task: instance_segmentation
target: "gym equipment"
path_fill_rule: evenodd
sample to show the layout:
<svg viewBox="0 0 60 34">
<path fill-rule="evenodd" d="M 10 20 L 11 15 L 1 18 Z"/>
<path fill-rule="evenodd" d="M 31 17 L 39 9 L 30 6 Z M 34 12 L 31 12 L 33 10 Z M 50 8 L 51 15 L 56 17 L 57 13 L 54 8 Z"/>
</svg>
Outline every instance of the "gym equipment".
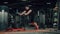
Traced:
<svg viewBox="0 0 60 34">
<path fill-rule="evenodd" d="M 5 30 L 7 28 L 8 22 L 8 7 L 6 6 L 0 6 L 0 31 L 3 30 Z"/>
<path fill-rule="evenodd" d="M 39 27 L 39 28 L 43 28 L 44 30 L 45 26 L 45 13 L 43 9 L 39 9 L 41 10 L 38 10 L 37 17 L 36 18 L 38 19 L 36 19 L 38 23 Z"/>
</svg>

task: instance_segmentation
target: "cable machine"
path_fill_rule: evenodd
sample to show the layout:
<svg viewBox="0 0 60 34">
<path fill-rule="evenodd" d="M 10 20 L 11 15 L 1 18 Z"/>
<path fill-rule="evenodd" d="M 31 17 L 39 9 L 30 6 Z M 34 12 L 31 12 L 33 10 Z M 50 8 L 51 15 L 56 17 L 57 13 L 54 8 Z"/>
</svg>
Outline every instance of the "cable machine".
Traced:
<svg viewBox="0 0 60 34">
<path fill-rule="evenodd" d="M 5 30 L 7 28 L 8 22 L 8 7 L 6 6 L 0 6 L 0 31 L 3 30 Z"/>
</svg>

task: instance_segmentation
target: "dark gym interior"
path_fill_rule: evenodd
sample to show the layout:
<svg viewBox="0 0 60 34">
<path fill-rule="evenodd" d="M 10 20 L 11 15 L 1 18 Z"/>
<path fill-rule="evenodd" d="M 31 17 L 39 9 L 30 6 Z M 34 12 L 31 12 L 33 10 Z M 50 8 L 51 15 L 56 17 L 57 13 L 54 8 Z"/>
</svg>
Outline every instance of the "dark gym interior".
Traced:
<svg viewBox="0 0 60 34">
<path fill-rule="evenodd" d="M 3 31 L 6 30 L 7 28 L 20 28 L 21 27 L 22 20 L 25 20 L 21 18 L 21 16 L 19 15 L 18 14 L 20 11 L 24 10 L 24 8 L 26 6 L 29 5 L 32 11 L 33 10 L 34 15 L 31 17 L 34 18 L 33 20 L 34 20 L 34 22 L 36 22 L 38 24 L 39 27 L 39 29 L 45 29 L 45 28 L 56 28 L 57 30 L 60 30 L 60 24 L 59 21 L 60 19 L 59 19 L 59 10 L 58 10 L 58 7 L 60 7 L 58 4 L 58 1 L 57 0 L 0 0 L 0 31 Z M 26 24 L 25 28 L 28 30 L 31 28 L 31 29 L 34 29 L 34 26 L 31 26 L 29 24 Z M 25 21 L 24 21 L 29 23 L 30 20 L 29 16 L 28 17 L 24 17 L 24 18 L 27 18 L 29 20 Z M 33 16 L 35 16 L 33 17 Z M 12 23 L 12 24 L 11 24 Z"/>
</svg>

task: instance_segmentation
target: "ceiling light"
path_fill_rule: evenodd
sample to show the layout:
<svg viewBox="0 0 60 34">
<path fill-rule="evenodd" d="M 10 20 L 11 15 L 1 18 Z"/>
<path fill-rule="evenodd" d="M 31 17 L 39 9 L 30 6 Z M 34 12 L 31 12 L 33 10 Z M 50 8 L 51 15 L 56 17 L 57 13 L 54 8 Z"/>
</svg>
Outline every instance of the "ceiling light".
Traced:
<svg viewBox="0 0 60 34">
<path fill-rule="evenodd" d="M 4 2 L 2 3 L 7 4 L 9 2 Z"/>
<path fill-rule="evenodd" d="M 49 2 L 47 3 L 45 4 L 52 4 Z"/>
</svg>

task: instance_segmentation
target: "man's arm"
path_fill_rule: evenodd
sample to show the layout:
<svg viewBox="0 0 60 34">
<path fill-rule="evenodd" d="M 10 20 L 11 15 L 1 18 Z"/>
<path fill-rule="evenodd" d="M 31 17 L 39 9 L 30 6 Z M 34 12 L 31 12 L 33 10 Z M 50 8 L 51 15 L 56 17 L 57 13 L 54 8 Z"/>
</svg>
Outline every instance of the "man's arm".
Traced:
<svg viewBox="0 0 60 34">
<path fill-rule="evenodd" d="M 32 11 L 33 10 L 29 10 L 26 14 L 25 12 L 25 15 L 29 15 Z"/>
<path fill-rule="evenodd" d="M 19 13 L 19 15 L 21 15 L 25 14 L 26 11 L 21 12 L 23 13 Z"/>
</svg>

